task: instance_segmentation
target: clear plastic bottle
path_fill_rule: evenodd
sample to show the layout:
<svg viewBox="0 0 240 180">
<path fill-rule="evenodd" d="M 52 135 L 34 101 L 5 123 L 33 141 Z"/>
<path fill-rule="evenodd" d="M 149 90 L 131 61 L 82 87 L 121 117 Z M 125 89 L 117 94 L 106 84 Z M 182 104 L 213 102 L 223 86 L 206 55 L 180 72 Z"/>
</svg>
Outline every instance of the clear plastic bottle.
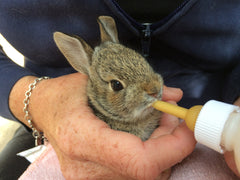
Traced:
<svg viewBox="0 0 240 180">
<path fill-rule="evenodd" d="M 232 112 L 229 117 L 225 124 L 224 129 L 222 135 L 221 145 L 224 150 L 227 151 L 233 151 L 234 153 L 234 157 L 237 168 L 239 173 L 240 173 L 240 108 L 238 108 L 238 109 Z"/>
<path fill-rule="evenodd" d="M 187 109 L 161 101 L 156 101 L 153 105 L 153 107 L 163 112 L 171 114 L 176 116 L 184 120 L 189 128 L 194 131 L 194 135 L 197 141 L 202 144 L 208 147 L 221 153 L 223 153 L 226 151 L 234 151 L 234 156 L 238 171 L 240 174 L 240 107 L 233 105 L 213 100 L 211 100 L 202 106 L 194 106 L 189 109 Z"/>
</svg>

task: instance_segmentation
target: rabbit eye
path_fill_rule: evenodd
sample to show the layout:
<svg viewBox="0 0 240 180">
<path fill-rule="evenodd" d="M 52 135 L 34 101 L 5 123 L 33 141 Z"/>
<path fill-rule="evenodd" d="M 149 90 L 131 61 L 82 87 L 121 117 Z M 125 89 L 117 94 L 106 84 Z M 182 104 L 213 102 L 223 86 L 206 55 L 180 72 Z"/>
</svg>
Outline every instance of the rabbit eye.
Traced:
<svg viewBox="0 0 240 180">
<path fill-rule="evenodd" d="M 112 80 L 110 81 L 112 89 L 115 91 L 119 91 L 123 89 L 123 87 L 122 83 L 117 80 Z"/>
</svg>

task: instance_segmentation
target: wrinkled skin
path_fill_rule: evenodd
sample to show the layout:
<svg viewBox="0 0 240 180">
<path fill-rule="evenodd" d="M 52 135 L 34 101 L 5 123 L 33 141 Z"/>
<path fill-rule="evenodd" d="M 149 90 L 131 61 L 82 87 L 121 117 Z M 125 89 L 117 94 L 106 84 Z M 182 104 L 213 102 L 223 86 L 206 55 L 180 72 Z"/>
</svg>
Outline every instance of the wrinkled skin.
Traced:
<svg viewBox="0 0 240 180">
<path fill-rule="evenodd" d="M 32 94 L 29 107 L 36 127 L 40 130 L 43 131 L 55 150 L 59 159 L 62 172 L 66 179 L 123 179 L 154 180 L 165 170 L 182 160 L 194 150 L 195 142 L 192 132 L 188 129 L 184 123 L 180 124 L 177 118 L 164 114 L 162 118 L 162 123 L 160 127 L 155 130 L 149 140 L 144 142 L 134 135 L 124 132 L 110 129 L 106 123 L 96 117 L 88 106 L 86 92 L 87 76 L 83 75 L 79 73 L 75 73 L 57 78 L 41 81 L 34 90 Z M 35 77 L 24 77 L 16 84 L 11 93 L 10 98 L 10 107 L 15 116 L 27 124 L 22 117 L 25 117 L 21 110 L 17 111 L 23 102 L 18 99 L 24 99 L 24 92 Z M 168 101 L 176 102 L 180 100 L 182 96 L 182 91 L 178 89 L 164 87 L 163 94 L 163 100 Z"/>
</svg>

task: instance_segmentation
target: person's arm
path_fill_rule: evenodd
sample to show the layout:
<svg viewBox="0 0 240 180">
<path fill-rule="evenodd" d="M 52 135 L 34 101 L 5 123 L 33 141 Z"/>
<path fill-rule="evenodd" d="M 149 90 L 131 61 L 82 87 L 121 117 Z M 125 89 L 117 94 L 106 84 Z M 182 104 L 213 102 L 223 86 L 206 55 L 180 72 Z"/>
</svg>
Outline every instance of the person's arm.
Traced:
<svg viewBox="0 0 240 180">
<path fill-rule="evenodd" d="M 162 172 L 182 160 L 193 151 L 195 144 L 193 134 L 184 124 L 168 123 L 171 122 L 177 122 L 176 118 L 164 115 L 162 121 L 163 125 L 157 129 L 149 140 L 143 142 L 137 137 L 128 133 L 110 129 L 106 123 L 96 117 L 88 106 L 86 91 L 87 77 L 79 73 L 67 75 L 39 82 L 35 89 L 34 89 L 30 98 L 30 110 L 35 126 L 44 133 L 52 145 L 57 154 L 60 164 L 62 172 L 66 179 L 94 179 L 99 176 L 105 179 L 154 179 Z M 28 84 L 32 82 L 35 77 L 28 76 L 19 80 L 15 85 L 10 94 L 10 108 L 14 115 L 24 123 L 27 124 L 24 120 L 24 114 L 22 113 L 24 94 L 27 89 Z M 168 88 L 164 87 L 164 100 L 178 101 L 182 95 L 180 90 Z"/>
<path fill-rule="evenodd" d="M 13 120 L 16 120 L 9 108 L 9 95 L 12 88 L 17 81 L 21 78 L 28 75 L 35 75 L 35 74 L 21 67 L 16 64 L 6 56 L 2 49 L 0 47 L 0 85 L 1 83 L 0 90 L 0 116 Z"/>
</svg>

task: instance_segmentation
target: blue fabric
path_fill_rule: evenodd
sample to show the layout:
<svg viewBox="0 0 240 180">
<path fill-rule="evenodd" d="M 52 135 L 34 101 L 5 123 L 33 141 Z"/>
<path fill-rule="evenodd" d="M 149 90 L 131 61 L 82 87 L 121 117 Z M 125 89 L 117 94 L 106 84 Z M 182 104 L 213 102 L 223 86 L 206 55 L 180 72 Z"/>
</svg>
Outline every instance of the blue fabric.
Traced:
<svg viewBox="0 0 240 180">
<path fill-rule="evenodd" d="M 186 0 L 181 6 L 165 18 L 150 26 L 150 36 L 145 43 L 149 49 L 148 61 L 153 65 L 154 69 L 163 75 L 166 85 L 182 88 L 184 92 L 184 98 L 179 104 L 188 107 L 197 104 L 202 104 L 210 99 L 214 99 L 232 103 L 240 94 L 240 2 L 237 0 Z M 119 33 L 120 42 L 140 52 L 142 51 L 143 32 L 146 27 L 142 24 L 137 22 L 123 11 L 114 0 L 73 0 L 69 1 L 63 0 L 56 0 L 52 1 L 46 0 L 2 0 L 0 3 L 0 33 L 17 49 L 26 56 L 26 69 L 21 68 L 14 64 L 2 54 L 0 57 L 0 115 L 13 119 L 8 107 L 8 98 L 10 90 L 16 81 L 23 76 L 35 74 L 38 76 L 47 75 L 54 77 L 74 72 L 73 70 L 54 44 L 52 36 L 54 31 L 60 31 L 69 34 L 76 34 L 84 38 L 93 47 L 99 43 L 99 29 L 96 20 L 99 15 L 108 15 L 113 17 L 116 21 Z"/>
<path fill-rule="evenodd" d="M 20 78 L 27 75 L 35 75 L 34 73 L 24 69 L 20 67 L 12 61 L 6 57 L 6 56 L 0 49 L 0 85 L 1 83 L 0 90 L 0 115 L 7 118 L 11 119 L 15 119 L 15 118 L 11 112 L 10 112 L 8 104 L 9 94 L 13 86 L 19 78 Z"/>
</svg>

